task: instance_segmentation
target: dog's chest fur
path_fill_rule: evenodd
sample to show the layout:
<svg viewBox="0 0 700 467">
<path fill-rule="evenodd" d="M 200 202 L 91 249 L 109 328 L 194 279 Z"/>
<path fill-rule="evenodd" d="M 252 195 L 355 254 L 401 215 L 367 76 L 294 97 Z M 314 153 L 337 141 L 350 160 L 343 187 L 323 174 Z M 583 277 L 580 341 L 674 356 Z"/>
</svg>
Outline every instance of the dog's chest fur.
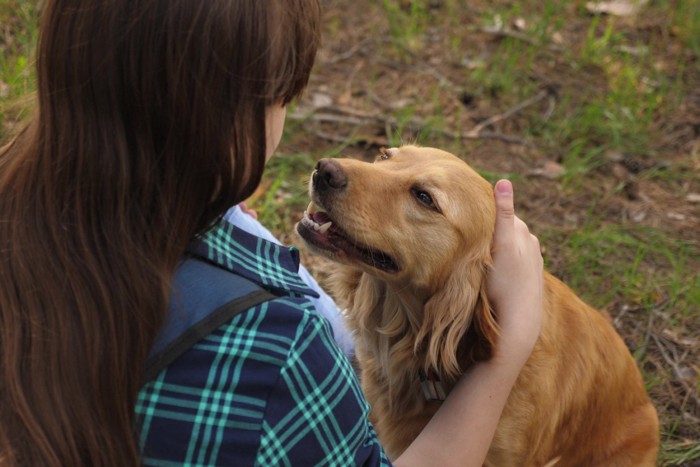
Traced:
<svg viewBox="0 0 700 467">
<path fill-rule="evenodd" d="M 363 390 L 372 408 L 370 418 L 388 455 L 394 459 L 408 447 L 440 407 L 440 401 L 427 401 L 421 385 L 420 374 L 422 368 L 420 350 L 417 354 L 414 348 L 416 323 L 411 323 L 411 316 L 417 318 L 421 304 L 410 297 L 399 295 L 386 283 L 353 269 L 340 267 L 332 278 L 333 293 L 342 309 L 346 310 L 349 329 L 355 333 L 357 358 L 361 365 L 360 378 Z M 455 383 L 454 378 L 442 377 L 441 382 L 445 392 L 449 393 Z"/>
</svg>

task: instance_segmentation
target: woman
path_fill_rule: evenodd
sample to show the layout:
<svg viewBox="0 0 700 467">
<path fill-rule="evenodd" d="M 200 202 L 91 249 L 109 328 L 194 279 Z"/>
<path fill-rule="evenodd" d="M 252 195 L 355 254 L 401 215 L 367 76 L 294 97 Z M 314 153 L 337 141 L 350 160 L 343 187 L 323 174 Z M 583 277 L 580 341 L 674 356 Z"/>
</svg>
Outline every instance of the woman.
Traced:
<svg viewBox="0 0 700 467">
<path fill-rule="evenodd" d="M 295 465 L 387 462 L 366 417 L 368 408 L 345 359 L 332 340 L 328 327 L 305 296 L 314 292 L 277 288 L 278 298 L 248 310 L 215 330 L 204 342 L 222 342 L 233 335 L 259 345 L 262 328 L 285 357 L 253 364 L 241 347 L 218 346 L 204 357 L 195 345 L 144 386 L 144 364 L 165 319 L 175 271 L 194 240 L 217 251 L 224 247 L 208 242 L 219 233 L 241 233 L 220 219 L 228 209 L 248 197 L 259 183 L 263 168 L 279 141 L 287 105 L 307 84 L 319 38 L 319 6 L 317 0 L 112 0 L 108 2 L 49 0 L 44 8 L 37 55 L 38 113 L 28 126 L 0 154 L 0 359 L 0 451 L 4 465 L 132 465 L 170 462 L 208 464 L 290 463 Z M 537 336 L 541 314 L 541 258 L 536 241 L 513 216 L 510 184 L 498 185 L 496 203 L 502 207 L 495 240 L 495 268 L 491 278 L 491 299 L 497 308 L 503 337 L 498 355 L 465 375 L 432 422 L 396 464 L 447 465 L 440 460 L 481 463 L 507 395 Z M 321 406 L 332 395 L 330 389 L 302 388 L 316 400 L 295 394 L 307 435 L 300 440 L 275 428 L 294 387 L 285 378 L 301 365 L 311 372 L 335 375 L 331 387 L 343 389 L 337 401 Z M 196 400 L 194 410 L 184 395 L 170 403 L 157 395 L 160 384 L 182 387 Z M 226 359 L 227 373 L 195 375 L 202 358 L 205 366 Z M 212 381 L 227 388 L 209 399 Z M 249 407 L 237 404 L 251 392 L 256 396 Z M 177 424 L 193 409 L 192 423 Z M 338 430 L 337 436 L 326 438 L 327 430 Z M 246 364 L 246 373 L 234 371 Z"/>
</svg>

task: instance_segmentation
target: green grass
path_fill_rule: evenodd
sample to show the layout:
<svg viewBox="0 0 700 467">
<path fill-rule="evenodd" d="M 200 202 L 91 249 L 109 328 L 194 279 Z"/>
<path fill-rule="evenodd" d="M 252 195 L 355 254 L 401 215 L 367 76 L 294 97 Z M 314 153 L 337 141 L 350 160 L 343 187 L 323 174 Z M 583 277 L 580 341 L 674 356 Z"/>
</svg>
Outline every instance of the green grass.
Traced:
<svg viewBox="0 0 700 467">
<path fill-rule="evenodd" d="M 700 458 L 700 444 L 690 441 L 676 443 L 671 445 L 667 444 L 663 445 L 664 449 L 661 451 L 659 460 L 661 465 L 682 465 L 686 463 L 689 463 Z"/>
<path fill-rule="evenodd" d="M 682 43 L 692 51 L 696 57 L 700 57 L 700 3 L 694 0 L 681 0 L 676 2 L 676 8 L 670 10 L 672 18 L 673 33 L 677 34 Z"/>
<path fill-rule="evenodd" d="M 265 191 L 254 203 L 254 207 L 259 214 L 259 220 L 272 231 L 285 232 L 299 220 L 297 214 L 305 209 L 308 204 L 308 179 L 316 162 L 316 157 L 306 153 L 296 153 L 288 154 L 282 153 L 274 156 L 268 163 L 265 176 L 266 184 L 270 185 Z"/>
<path fill-rule="evenodd" d="M 561 277 L 588 302 L 601 309 L 613 302 L 633 303 L 645 309 L 651 309 L 663 301 L 665 307 L 679 311 L 679 319 L 698 311 L 697 305 L 700 301 L 700 279 L 697 275 L 691 260 L 698 261 L 698 245 L 668 237 L 664 232 L 653 228 L 623 225 L 602 225 L 592 211 L 586 224 L 572 231 L 551 230 L 541 236 L 542 243 L 560 245 L 557 255 L 567 259 L 558 267 Z M 669 271 L 660 275 L 659 271 Z"/>
<path fill-rule="evenodd" d="M 408 48 L 408 50 L 414 50 L 420 47 L 420 41 L 424 33 L 429 20 L 428 5 L 424 2 L 417 1 L 403 2 L 396 0 L 380 0 L 380 4 L 389 24 L 391 37 L 394 43 Z"/>
<path fill-rule="evenodd" d="M 536 46 L 515 39 L 507 38 L 501 44 L 491 60 L 486 66 L 476 69 L 468 78 L 476 85 L 482 96 L 489 96 L 496 99 L 507 98 L 523 98 L 527 95 L 532 95 L 535 87 L 524 72 L 531 69 L 536 56 Z M 516 69 L 521 72 L 513 73 Z"/>
<path fill-rule="evenodd" d="M 38 35 L 37 5 L 33 2 L 16 0 L 0 0 L 0 22 L 3 26 L 0 30 L 0 83 L 0 141 L 5 141 L 11 133 L 17 122 L 24 120 L 28 115 L 32 105 L 30 96 L 35 87 L 34 58 L 34 48 Z"/>
</svg>

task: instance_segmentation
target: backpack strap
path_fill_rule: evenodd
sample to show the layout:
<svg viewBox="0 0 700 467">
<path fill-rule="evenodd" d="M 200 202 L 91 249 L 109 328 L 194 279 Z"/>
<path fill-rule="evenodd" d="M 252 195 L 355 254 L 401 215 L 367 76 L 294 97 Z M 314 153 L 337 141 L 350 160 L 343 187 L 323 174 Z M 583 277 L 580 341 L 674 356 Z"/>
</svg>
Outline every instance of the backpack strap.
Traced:
<svg viewBox="0 0 700 467">
<path fill-rule="evenodd" d="M 145 382 L 154 379 L 161 371 L 192 346 L 238 314 L 259 304 L 278 297 L 257 284 L 232 272 L 198 258 L 190 257 L 179 266 L 174 277 L 168 312 L 164 323 L 155 341 L 145 365 Z"/>
</svg>

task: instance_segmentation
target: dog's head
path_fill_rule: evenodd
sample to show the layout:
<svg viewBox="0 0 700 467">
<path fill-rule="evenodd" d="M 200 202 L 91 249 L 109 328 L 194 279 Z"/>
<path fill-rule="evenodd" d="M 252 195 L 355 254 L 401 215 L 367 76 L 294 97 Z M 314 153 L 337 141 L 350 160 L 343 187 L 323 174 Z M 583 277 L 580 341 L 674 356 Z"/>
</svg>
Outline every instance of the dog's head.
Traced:
<svg viewBox="0 0 700 467">
<path fill-rule="evenodd" d="M 495 208 L 492 186 L 458 157 L 441 150 L 414 146 L 405 146 L 382 151 L 373 164 L 351 159 L 324 159 L 319 162 L 310 181 L 311 204 L 297 228 L 299 235 L 312 250 L 340 263 L 360 270 L 399 289 L 413 293 L 423 304 L 423 316 L 409 318 L 415 330 L 416 346 L 420 346 L 448 372 L 457 371 L 456 352 L 461 340 L 470 327 L 487 346 L 494 342 L 496 326 L 483 289 L 485 270 L 490 261 L 490 247 L 495 221 Z"/>
</svg>

